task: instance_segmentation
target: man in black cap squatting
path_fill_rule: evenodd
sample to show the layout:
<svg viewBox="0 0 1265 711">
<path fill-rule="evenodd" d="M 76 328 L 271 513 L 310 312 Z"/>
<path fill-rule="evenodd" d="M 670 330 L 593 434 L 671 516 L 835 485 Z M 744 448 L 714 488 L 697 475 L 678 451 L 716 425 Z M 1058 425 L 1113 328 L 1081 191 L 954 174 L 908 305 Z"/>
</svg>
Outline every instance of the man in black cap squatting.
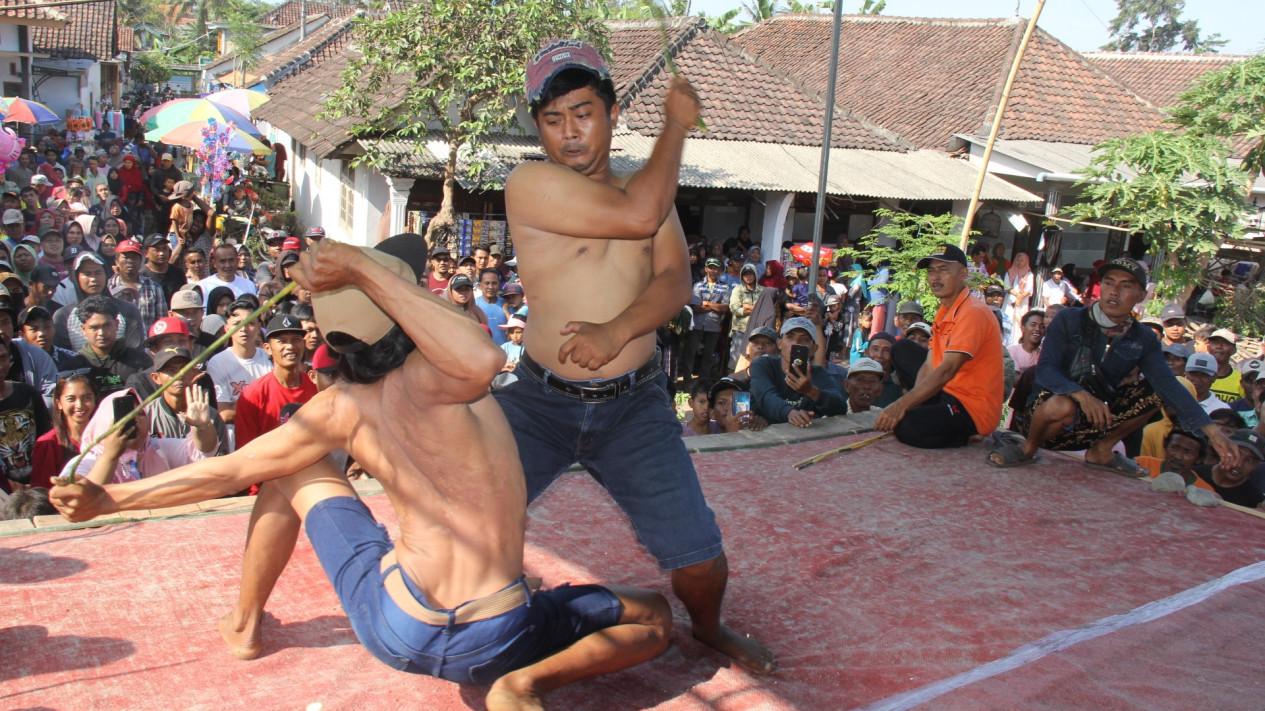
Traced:
<svg viewBox="0 0 1265 711">
<path fill-rule="evenodd" d="M 1026 442 L 1008 442 L 996 448 L 987 460 L 996 467 L 1008 467 L 1031 462 L 1041 447 L 1057 450 L 1085 450 L 1086 465 L 1132 477 L 1147 473 L 1137 463 L 1112 450 L 1115 444 L 1147 423 L 1163 402 L 1177 417 L 1184 431 L 1203 432 L 1227 466 L 1235 466 L 1239 452 L 1176 378 L 1167 363 L 1158 337 L 1133 317 L 1133 307 L 1146 296 L 1147 272 L 1137 261 L 1123 257 L 1102 264 L 1097 271 L 1100 277 L 1100 299 L 1088 308 L 1065 308 L 1048 325 L 1036 369 L 1035 384 L 1028 406 Z"/>
<path fill-rule="evenodd" d="M 237 451 L 125 485 L 95 486 L 89 482 L 60 480 L 49 496 L 66 516 L 81 521 L 109 511 L 170 506 L 223 496 L 262 482 L 257 505 L 300 518 L 358 639 L 373 656 L 394 669 L 473 685 L 493 684 L 486 701 L 488 710 L 540 708 L 540 695 L 569 682 L 631 666 L 658 655 L 668 647 L 672 613 L 662 595 L 646 590 L 578 584 L 543 590 L 522 574 L 527 492 L 509 424 L 487 390 L 506 358 L 481 327 L 418 285 L 414 272 L 400 260 L 382 253 L 323 240 L 303 255 L 293 276 L 316 294 L 313 304 L 330 346 L 341 352 L 339 367 L 344 381 L 319 393 L 281 425 Z M 261 653 L 259 624 L 265 600 L 293 551 L 294 539 L 268 538 L 257 525 L 243 565 L 243 596 L 256 595 L 248 620 L 231 613 L 219 622 L 222 635 L 235 655 L 249 659 Z M 327 454 L 344 449 L 382 484 L 399 520 L 400 536 L 393 543 Z"/>
<path fill-rule="evenodd" d="M 762 644 L 722 625 L 720 610 L 729 572 L 719 529 L 703 495 L 692 462 L 679 435 L 680 425 L 666 395 L 666 381 L 656 353 L 655 330 L 675 317 L 691 296 L 690 270 L 683 232 L 673 208 L 684 137 L 698 119 L 699 100 L 686 79 L 674 77 L 664 99 L 664 127 L 647 162 L 635 175 L 615 175 L 610 166 L 611 137 L 619 112 L 609 72 L 597 52 L 579 41 L 557 40 L 528 62 L 526 88 L 530 111 L 549 161 L 521 163 L 506 181 L 506 203 L 523 288 L 531 297 L 531 315 L 525 333 L 525 352 L 516 369 L 518 380 L 495 394 L 512 426 L 525 469 L 529 503 L 578 459 L 630 517 L 641 541 L 671 575 L 673 590 L 689 612 L 695 637 L 758 673 L 775 669 L 773 655 Z"/>
</svg>

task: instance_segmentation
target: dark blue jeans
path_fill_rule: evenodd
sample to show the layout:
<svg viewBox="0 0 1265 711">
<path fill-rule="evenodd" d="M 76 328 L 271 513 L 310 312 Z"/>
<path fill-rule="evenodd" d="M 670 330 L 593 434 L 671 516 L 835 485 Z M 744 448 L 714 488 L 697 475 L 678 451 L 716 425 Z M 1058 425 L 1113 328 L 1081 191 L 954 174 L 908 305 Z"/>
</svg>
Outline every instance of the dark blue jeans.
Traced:
<svg viewBox="0 0 1265 711">
<path fill-rule="evenodd" d="M 520 366 L 516 371 L 518 381 L 493 393 L 512 426 L 525 473 L 529 503 L 575 462 L 579 463 L 605 488 L 630 519 L 640 541 L 667 571 L 718 558 L 723 550 L 720 531 L 702 493 L 692 461 L 680 436 L 681 426 L 666 392 L 666 378 L 662 373 L 639 388 L 608 402 L 587 403 L 554 391 Z"/>
</svg>

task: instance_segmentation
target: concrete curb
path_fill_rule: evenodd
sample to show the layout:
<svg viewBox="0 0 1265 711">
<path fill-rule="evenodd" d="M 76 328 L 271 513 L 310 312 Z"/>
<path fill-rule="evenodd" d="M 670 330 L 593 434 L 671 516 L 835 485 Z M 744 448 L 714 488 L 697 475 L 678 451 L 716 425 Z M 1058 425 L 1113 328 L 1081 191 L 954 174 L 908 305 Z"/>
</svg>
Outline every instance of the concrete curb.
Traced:
<svg viewBox="0 0 1265 711">
<path fill-rule="evenodd" d="M 809 429 L 786 424 L 773 425 L 760 432 L 743 432 L 692 437 L 684 440 L 691 455 L 781 446 L 871 432 L 878 410 L 815 420 Z M 60 515 L 37 516 L 31 519 L 0 521 L 0 539 L 38 533 L 54 533 L 130 523 L 241 513 L 254 508 L 255 496 L 218 499 L 165 509 L 128 511 L 79 523 L 68 522 Z M 353 481 L 353 486 L 361 497 L 384 493 L 381 485 L 373 478 Z M 578 464 L 567 471 L 583 471 Z"/>
</svg>

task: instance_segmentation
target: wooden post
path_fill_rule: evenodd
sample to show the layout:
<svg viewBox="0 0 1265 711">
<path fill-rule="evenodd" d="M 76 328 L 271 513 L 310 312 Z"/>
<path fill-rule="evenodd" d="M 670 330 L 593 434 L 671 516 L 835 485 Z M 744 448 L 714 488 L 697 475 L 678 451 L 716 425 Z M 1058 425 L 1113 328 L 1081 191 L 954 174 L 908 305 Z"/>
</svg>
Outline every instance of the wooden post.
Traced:
<svg viewBox="0 0 1265 711">
<path fill-rule="evenodd" d="M 1002 118 L 1010 97 L 1011 91 L 1031 37 L 1035 30 L 1038 20 L 1046 0 L 1038 0 L 1036 7 L 1030 19 L 1015 56 L 1000 99 L 985 148 L 979 171 L 963 226 L 960 247 L 965 251 L 967 250 L 974 217 L 980 202 L 980 196 L 993 150 L 999 131 Z"/>
</svg>

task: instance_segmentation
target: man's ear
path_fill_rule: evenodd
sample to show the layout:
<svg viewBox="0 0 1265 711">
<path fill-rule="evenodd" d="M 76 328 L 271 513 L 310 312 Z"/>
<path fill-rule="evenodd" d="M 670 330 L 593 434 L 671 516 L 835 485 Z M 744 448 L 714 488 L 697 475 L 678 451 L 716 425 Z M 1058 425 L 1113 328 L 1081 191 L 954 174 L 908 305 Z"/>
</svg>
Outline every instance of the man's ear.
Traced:
<svg viewBox="0 0 1265 711">
<path fill-rule="evenodd" d="M 613 103 L 609 113 L 610 122 L 612 127 L 613 128 L 617 126 L 620 113 L 620 103 L 617 101 Z"/>
<path fill-rule="evenodd" d="M 157 372 L 153 372 L 148 375 L 149 378 L 155 385 L 160 386 L 163 384 L 160 380 Z"/>
</svg>

